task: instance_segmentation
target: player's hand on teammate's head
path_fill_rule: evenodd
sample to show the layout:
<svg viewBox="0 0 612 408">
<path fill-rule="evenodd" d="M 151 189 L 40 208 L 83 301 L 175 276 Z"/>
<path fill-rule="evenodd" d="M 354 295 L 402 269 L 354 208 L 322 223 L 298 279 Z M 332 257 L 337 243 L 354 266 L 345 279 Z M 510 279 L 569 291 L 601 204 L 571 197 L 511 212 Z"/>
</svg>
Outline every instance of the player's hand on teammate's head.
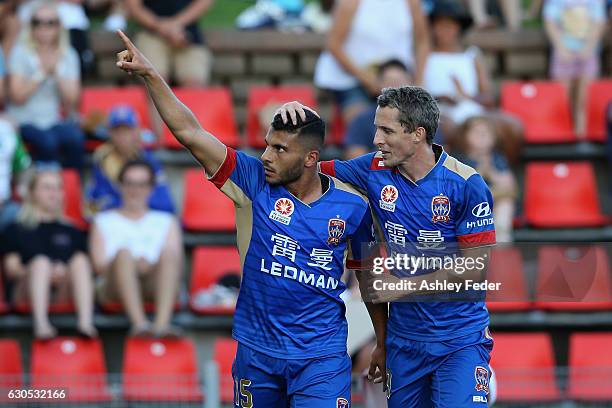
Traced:
<svg viewBox="0 0 612 408">
<path fill-rule="evenodd" d="M 116 31 L 125 45 L 126 49 L 117 54 L 117 61 L 116 66 L 129 74 L 133 73 L 142 76 L 148 75 L 155 71 L 152 65 L 136 47 L 128 37 L 120 30 Z"/>
<path fill-rule="evenodd" d="M 318 113 L 308 106 L 304 105 L 297 101 L 294 101 L 283 104 L 275 113 L 275 116 L 280 113 L 283 123 L 287 123 L 290 118 L 294 125 L 297 125 L 297 114 L 301 117 L 302 121 L 306 121 L 306 116 L 305 109 L 309 110 L 318 117 L 319 117 Z"/>
</svg>

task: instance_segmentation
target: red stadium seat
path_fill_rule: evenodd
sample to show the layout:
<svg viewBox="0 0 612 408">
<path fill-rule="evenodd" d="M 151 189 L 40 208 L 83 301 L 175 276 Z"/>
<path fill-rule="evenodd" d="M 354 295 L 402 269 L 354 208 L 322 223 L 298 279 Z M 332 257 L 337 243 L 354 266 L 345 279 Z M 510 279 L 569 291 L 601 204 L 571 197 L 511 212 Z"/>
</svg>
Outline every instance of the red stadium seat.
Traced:
<svg viewBox="0 0 612 408">
<path fill-rule="evenodd" d="M 236 248 L 228 246 L 229 247 L 198 247 L 194 249 L 192 259 L 192 266 L 190 290 L 190 305 L 192 310 L 197 313 L 206 314 L 233 314 L 235 306 L 201 306 L 195 301 L 198 291 L 209 288 L 219 280 L 223 276 L 229 273 L 236 273 L 240 276 L 241 267 L 239 254 Z"/>
<path fill-rule="evenodd" d="M 211 88 L 180 88 L 174 89 L 175 94 L 186 106 L 190 108 L 198 119 L 203 128 L 211 133 L 225 144 L 234 147 L 239 146 L 240 142 L 238 136 L 238 132 L 234 114 L 231 95 L 228 89 L 221 87 L 213 87 Z M 162 142 L 165 147 L 175 149 L 184 148 L 174 137 L 168 128 L 164 125 Z"/>
<path fill-rule="evenodd" d="M 570 104 L 566 89 L 561 83 L 552 81 L 516 82 L 510 81 L 503 83 L 501 90 L 501 106 L 502 110 L 518 117 L 523 123 L 525 130 L 525 139 L 527 143 L 569 143 L 577 141 L 573 129 Z"/>
<path fill-rule="evenodd" d="M 605 249 L 600 246 L 543 246 L 539 250 L 537 288 L 535 306 L 540 309 L 553 310 L 612 310 L 612 284 L 610 276 L 609 259 Z"/>
<path fill-rule="evenodd" d="M 232 403 L 234 398 L 234 381 L 232 375 L 232 365 L 237 349 L 237 342 L 231 338 L 219 338 L 214 342 L 213 357 L 218 367 L 220 382 L 220 398 L 222 403 Z"/>
<path fill-rule="evenodd" d="M 198 377 L 196 349 L 192 341 L 186 338 L 161 340 L 138 338 L 127 338 L 125 347 L 123 365 L 123 381 L 124 399 L 132 401 L 202 401 L 203 395 L 200 389 Z"/>
<path fill-rule="evenodd" d="M 570 336 L 569 355 L 569 374 L 568 395 L 571 399 L 586 401 L 612 401 L 612 395 L 612 347 L 612 332 L 603 333 L 575 333 Z"/>
<path fill-rule="evenodd" d="M 560 399 L 560 392 L 555 379 L 555 363 L 552 345 L 550 338 L 546 333 L 499 333 L 494 336 L 494 347 L 492 353 L 490 366 L 495 370 L 498 387 L 498 402 L 521 401 L 551 401 Z"/>
<path fill-rule="evenodd" d="M 79 173 L 73 169 L 64 169 L 62 173 L 64 189 L 64 213 L 66 217 L 78 227 L 83 229 L 87 227 L 87 223 L 83 216 L 82 205 L 81 182 Z"/>
<path fill-rule="evenodd" d="M 602 215 L 598 198 L 596 181 L 592 164 L 588 162 L 531 162 L 526 165 L 524 206 L 527 222 L 534 227 L 541 228 L 558 227 L 563 228 L 598 227 L 606 224 L 606 218 Z"/>
<path fill-rule="evenodd" d="M 341 112 L 338 106 L 335 103 L 332 109 L 332 117 L 328 126 L 329 131 L 327 134 L 327 143 L 335 145 L 342 146 L 344 143 L 346 128 Z"/>
<path fill-rule="evenodd" d="M 608 105 L 612 102 L 612 80 L 605 80 L 593 81 L 589 86 L 588 91 L 586 112 L 587 114 L 587 138 L 593 141 L 600 142 L 605 142 L 606 136 L 606 114 Z"/>
<path fill-rule="evenodd" d="M 73 337 L 61 337 L 48 341 L 33 341 L 31 366 L 32 388 L 42 388 L 65 389 L 69 401 L 107 401 L 111 399 L 107 384 L 105 363 L 101 341 L 97 339 L 84 339 Z"/>
<path fill-rule="evenodd" d="M 96 111 L 105 115 L 107 115 L 112 107 L 118 104 L 126 104 L 132 106 L 137 113 L 142 127 L 151 129 L 151 123 L 148 100 L 144 87 L 140 86 L 110 87 L 106 86 L 104 87 L 85 87 L 82 92 L 80 110 L 82 116 L 86 116 Z"/>
<path fill-rule="evenodd" d="M 531 304 L 525 279 L 522 254 L 518 248 L 510 247 L 500 247 L 492 250 L 486 278 L 489 282 L 497 283 L 501 283 L 500 291 L 487 291 L 487 306 L 489 310 L 494 312 L 515 311 L 522 311 L 530 309 Z"/>
<path fill-rule="evenodd" d="M 235 231 L 235 218 L 233 202 L 217 189 L 215 185 L 207 180 L 203 170 L 187 170 L 184 175 L 185 179 L 184 186 L 184 197 L 182 217 L 183 224 L 186 229 L 194 231 L 203 231 L 210 232 L 214 231 L 225 232 Z"/>
<path fill-rule="evenodd" d="M 265 148 L 265 136 L 269 125 L 260 123 L 259 116 L 261 109 L 271 106 L 276 107 L 290 101 L 296 100 L 316 110 L 316 98 L 312 87 L 308 86 L 286 86 L 278 87 L 266 86 L 255 86 L 251 88 L 248 95 L 247 108 L 247 122 L 246 129 L 248 146 L 255 148 Z"/>
<path fill-rule="evenodd" d="M 8 339 L 0 339 L 0 404 L 5 403 L 12 402 L 8 396 L 8 391 L 23 388 L 23 372 L 21 352 L 18 342 L 16 340 Z"/>
</svg>

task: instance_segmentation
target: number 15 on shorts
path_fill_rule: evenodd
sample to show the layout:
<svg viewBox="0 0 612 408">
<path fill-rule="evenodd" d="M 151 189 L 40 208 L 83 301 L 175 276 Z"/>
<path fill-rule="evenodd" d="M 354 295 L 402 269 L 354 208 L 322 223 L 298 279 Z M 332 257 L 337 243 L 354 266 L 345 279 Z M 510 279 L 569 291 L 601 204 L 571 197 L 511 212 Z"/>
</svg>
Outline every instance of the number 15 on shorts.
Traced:
<svg viewBox="0 0 612 408">
<path fill-rule="evenodd" d="M 251 381 L 246 379 L 240 379 L 234 378 L 234 405 L 238 407 L 245 408 L 252 408 L 253 406 L 252 394 L 247 388 L 251 385 Z"/>
</svg>

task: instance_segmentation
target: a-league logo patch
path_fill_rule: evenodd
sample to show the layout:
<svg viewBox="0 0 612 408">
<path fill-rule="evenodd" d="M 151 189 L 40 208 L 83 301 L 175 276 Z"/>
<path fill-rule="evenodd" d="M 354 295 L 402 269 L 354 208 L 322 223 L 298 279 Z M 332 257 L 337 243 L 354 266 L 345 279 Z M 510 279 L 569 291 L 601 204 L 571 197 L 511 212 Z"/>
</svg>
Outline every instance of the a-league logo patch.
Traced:
<svg viewBox="0 0 612 408">
<path fill-rule="evenodd" d="M 432 198 L 431 206 L 432 214 L 432 220 L 434 223 L 439 222 L 448 222 L 450 219 L 450 215 L 449 217 L 451 207 L 449 198 L 443 195 L 439 195 Z"/>
<path fill-rule="evenodd" d="M 382 188 L 380 195 L 379 205 L 381 209 L 392 212 L 396 211 L 395 210 L 395 202 L 398 198 L 398 190 L 395 186 L 391 185 L 387 185 Z"/>
<path fill-rule="evenodd" d="M 346 225 L 345 221 L 341 219 L 337 218 L 332 218 L 334 219 L 329 219 L 328 224 L 328 234 L 329 234 L 327 242 L 330 245 L 338 245 L 345 231 Z"/>
<path fill-rule="evenodd" d="M 336 404 L 336 408 L 349 408 L 349 402 L 347 399 L 340 397 L 341 398 L 337 398 Z"/>
<path fill-rule="evenodd" d="M 487 395 L 489 392 L 489 387 L 490 375 L 489 370 L 484 367 L 480 366 L 475 366 L 475 377 L 476 385 L 475 387 L 476 391 L 484 391 Z"/>
<path fill-rule="evenodd" d="M 280 198 L 274 203 L 274 208 L 270 214 L 269 218 L 282 224 L 289 225 L 291 220 L 291 216 L 294 211 L 294 203 L 290 200 L 286 198 Z"/>
</svg>

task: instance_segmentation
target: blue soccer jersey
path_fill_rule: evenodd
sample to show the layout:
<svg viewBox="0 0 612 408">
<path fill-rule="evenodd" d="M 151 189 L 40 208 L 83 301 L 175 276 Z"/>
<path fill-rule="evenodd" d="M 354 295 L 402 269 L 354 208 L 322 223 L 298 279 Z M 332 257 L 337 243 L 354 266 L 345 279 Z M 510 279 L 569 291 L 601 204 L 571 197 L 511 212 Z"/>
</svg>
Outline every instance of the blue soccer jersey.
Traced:
<svg viewBox="0 0 612 408">
<path fill-rule="evenodd" d="M 332 177 L 320 175 L 329 181 L 329 187 L 317 201 L 309 204 L 303 203 L 282 186 L 266 184 L 263 164 L 258 159 L 228 148 L 224 163 L 210 180 L 235 203 L 238 247 L 241 258 L 243 276 L 233 324 L 233 338 L 250 348 L 273 357 L 284 359 L 316 358 L 346 351 L 347 325 L 345 317 L 345 306 L 340 296 L 346 287 L 341 280 L 346 260 L 348 267 L 358 269 L 369 257 L 367 253 L 374 246 L 372 220 L 367 200 L 350 187 Z"/>
<path fill-rule="evenodd" d="M 371 207 L 383 231 L 389 252 L 394 253 L 417 251 L 430 251 L 436 248 L 455 247 L 463 248 L 491 245 L 495 243 L 495 234 L 492 211 L 493 205 L 492 196 L 482 177 L 472 168 L 451 157 L 439 146 L 434 144 L 433 149 L 436 155 L 436 164 L 427 175 L 415 183 L 403 176 L 398 169 L 385 167 L 380 153 L 371 153 L 349 161 L 330 161 L 320 163 L 321 171 L 353 185 L 367 193 Z M 388 329 L 390 333 L 409 339 L 423 341 L 443 341 L 483 330 L 489 324 L 489 316 L 484 302 L 479 301 L 425 302 L 391 302 Z"/>
</svg>

